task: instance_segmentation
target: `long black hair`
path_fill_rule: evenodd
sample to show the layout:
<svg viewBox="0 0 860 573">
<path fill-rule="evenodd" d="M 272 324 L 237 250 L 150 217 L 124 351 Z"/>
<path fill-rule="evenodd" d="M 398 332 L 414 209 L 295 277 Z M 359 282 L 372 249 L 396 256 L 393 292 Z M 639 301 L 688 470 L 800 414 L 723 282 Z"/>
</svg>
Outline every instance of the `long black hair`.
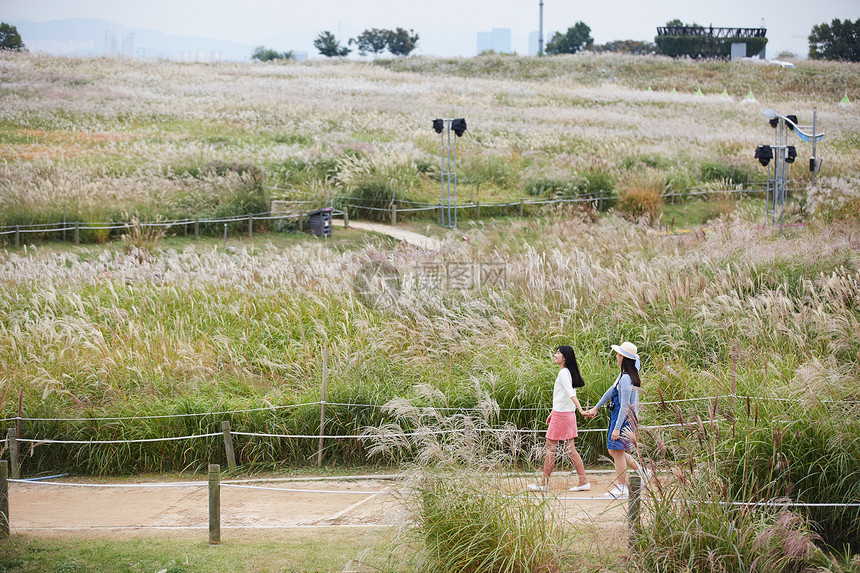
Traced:
<svg viewBox="0 0 860 573">
<path fill-rule="evenodd" d="M 641 387 L 641 382 L 636 365 L 636 361 L 623 355 L 622 356 L 621 371 L 629 376 L 634 387 Z"/>
<path fill-rule="evenodd" d="M 571 346 L 561 345 L 556 350 L 563 355 L 565 362 L 564 366 L 568 369 L 571 375 L 572 385 L 575 388 L 583 387 L 585 383 L 580 373 L 573 348 Z"/>
</svg>

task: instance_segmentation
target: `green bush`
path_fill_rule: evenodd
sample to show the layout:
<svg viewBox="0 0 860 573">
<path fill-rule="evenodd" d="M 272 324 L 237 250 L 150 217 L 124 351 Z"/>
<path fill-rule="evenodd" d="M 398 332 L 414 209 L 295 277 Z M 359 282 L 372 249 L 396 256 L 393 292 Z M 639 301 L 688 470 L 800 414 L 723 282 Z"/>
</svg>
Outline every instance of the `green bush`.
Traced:
<svg viewBox="0 0 860 573">
<path fill-rule="evenodd" d="M 347 197 L 339 197 L 335 199 L 335 206 L 342 210 L 346 210 L 351 218 L 390 222 L 390 210 L 395 202 L 409 199 L 393 187 L 390 181 L 382 178 L 372 178 L 363 181 L 354 186 L 349 192 Z M 402 215 L 398 214 L 398 219 L 402 221 Z"/>
<path fill-rule="evenodd" d="M 552 178 L 546 177 L 531 180 L 527 182 L 524 189 L 525 193 L 531 196 L 544 197 L 559 194 L 564 196 L 568 196 L 574 194 L 574 182 L 568 179 Z"/>
<path fill-rule="evenodd" d="M 726 165 L 714 162 L 704 162 L 700 164 L 701 181 L 705 182 L 714 181 L 726 181 L 734 185 L 748 185 L 753 178 L 753 174 L 749 169 L 742 167 Z"/>
<path fill-rule="evenodd" d="M 481 155 L 458 163 L 458 182 L 473 185 L 491 185 L 504 188 L 512 186 L 515 180 L 515 169 L 507 159 L 499 156 L 489 156 Z"/>
</svg>

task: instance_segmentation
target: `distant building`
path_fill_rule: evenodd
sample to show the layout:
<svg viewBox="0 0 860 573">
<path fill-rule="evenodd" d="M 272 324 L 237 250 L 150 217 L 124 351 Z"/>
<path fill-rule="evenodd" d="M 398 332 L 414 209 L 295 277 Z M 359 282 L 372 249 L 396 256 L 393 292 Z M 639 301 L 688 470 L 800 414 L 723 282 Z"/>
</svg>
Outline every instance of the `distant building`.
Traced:
<svg viewBox="0 0 860 573">
<path fill-rule="evenodd" d="M 477 54 L 492 51 L 492 37 L 491 33 L 487 32 L 477 32 Z"/>
<path fill-rule="evenodd" d="M 528 51 L 529 55 L 535 56 L 538 55 L 539 49 L 539 45 L 540 31 L 534 31 L 529 34 L 529 44 Z"/>
<path fill-rule="evenodd" d="M 115 55 L 119 53 L 119 46 L 117 33 L 115 31 L 107 30 L 105 33 L 104 51 L 104 55 L 108 56 Z"/>
<path fill-rule="evenodd" d="M 491 51 L 498 53 L 511 53 L 511 30 L 507 28 L 503 29 L 493 29 L 489 32 L 477 32 L 477 53 L 480 54 L 484 52 Z"/>
<path fill-rule="evenodd" d="M 122 43 L 122 47 L 121 56 L 128 58 L 132 58 L 136 57 L 135 46 L 135 35 L 132 31 L 132 33 L 127 33 L 123 35 Z"/>
</svg>

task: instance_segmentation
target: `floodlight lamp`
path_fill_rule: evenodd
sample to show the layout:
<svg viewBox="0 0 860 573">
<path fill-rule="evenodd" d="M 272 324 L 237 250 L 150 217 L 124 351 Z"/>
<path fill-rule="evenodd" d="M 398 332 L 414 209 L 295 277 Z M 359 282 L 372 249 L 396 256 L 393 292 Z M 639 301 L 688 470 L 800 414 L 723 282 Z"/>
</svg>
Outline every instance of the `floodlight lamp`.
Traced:
<svg viewBox="0 0 860 573">
<path fill-rule="evenodd" d="M 769 124 L 772 126 L 770 127 L 776 128 L 778 124 L 779 120 L 779 117 L 775 117 L 771 119 L 770 118 Z"/>
<path fill-rule="evenodd" d="M 793 163 L 795 160 L 797 155 L 795 146 L 788 146 L 787 149 L 787 155 L 785 159 L 786 163 Z"/>
<path fill-rule="evenodd" d="M 437 134 L 441 134 L 444 126 L 444 121 L 441 119 L 434 119 L 432 125 L 434 130 Z"/>
<path fill-rule="evenodd" d="M 764 166 L 768 165 L 773 156 L 772 148 L 768 145 L 761 145 L 756 148 L 755 154 L 755 158 Z"/>
<path fill-rule="evenodd" d="M 798 119 L 796 115 L 787 115 L 783 117 L 786 121 L 787 119 L 786 124 L 790 130 L 794 131 L 795 126 L 798 124 Z"/>
<path fill-rule="evenodd" d="M 452 120 L 451 128 L 455 133 L 459 137 L 463 135 L 467 128 L 466 124 L 466 120 L 462 118 Z"/>
</svg>

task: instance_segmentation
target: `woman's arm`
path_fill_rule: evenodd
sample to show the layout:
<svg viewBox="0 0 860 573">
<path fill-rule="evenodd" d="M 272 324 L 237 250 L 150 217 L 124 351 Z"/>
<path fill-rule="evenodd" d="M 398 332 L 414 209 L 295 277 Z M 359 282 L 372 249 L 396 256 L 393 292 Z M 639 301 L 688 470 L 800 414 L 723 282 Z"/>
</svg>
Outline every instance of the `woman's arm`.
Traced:
<svg viewBox="0 0 860 573">
<path fill-rule="evenodd" d="M 576 395 L 574 395 L 570 397 L 577 409 L 581 415 L 586 416 L 586 412 L 584 411 L 583 410 L 578 399 Z"/>
</svg>

